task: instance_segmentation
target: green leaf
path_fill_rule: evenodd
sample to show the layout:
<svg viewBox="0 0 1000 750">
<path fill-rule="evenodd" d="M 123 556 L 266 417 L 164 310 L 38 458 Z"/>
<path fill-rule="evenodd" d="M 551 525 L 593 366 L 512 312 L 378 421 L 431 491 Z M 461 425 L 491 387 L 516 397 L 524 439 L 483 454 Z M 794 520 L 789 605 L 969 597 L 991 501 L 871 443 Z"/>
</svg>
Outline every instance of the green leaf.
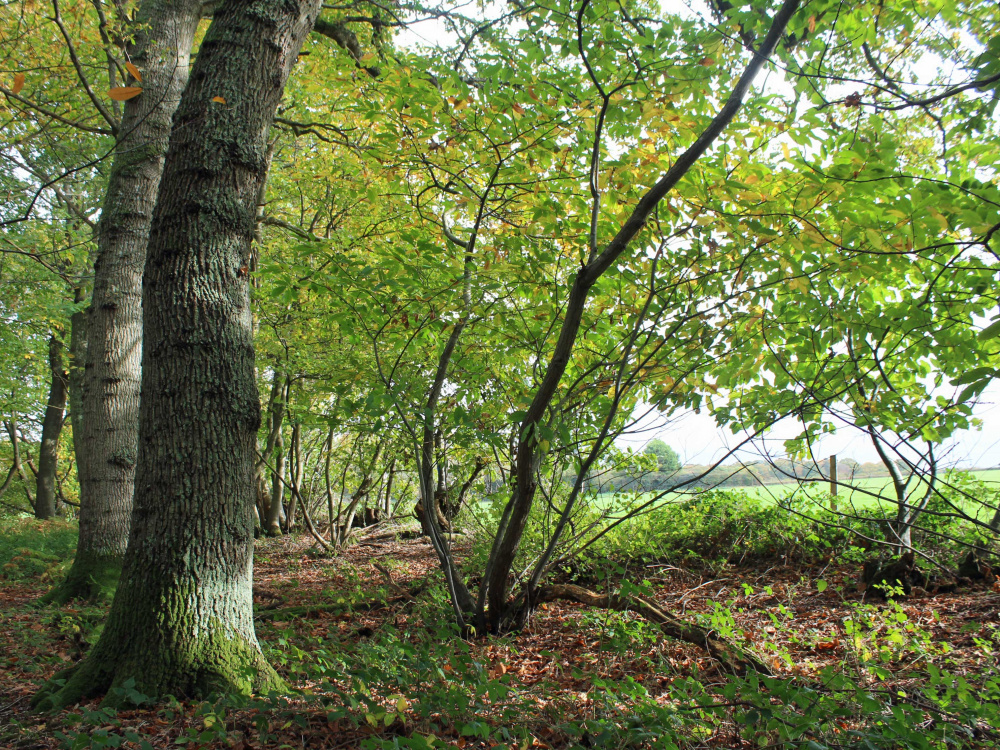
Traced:
<svg viewBox="0 0 1000 750">
<path fill-rule="evenodd" d="M 952 385 L 965 385 L 971 383 L 977 382 L 985 378 L 988 378 L 994 375 L 996 371 L 992 368 L 988 367 L 979 367 L 968 371 L 959 377 L 952 381 Z"/>
<path fill-rule="evenodd" d="M 997 320 L 979 333 L 980 340 L 988 340 L 994 338 L 1000 337 L 1000 320 Z"/>
</svg>

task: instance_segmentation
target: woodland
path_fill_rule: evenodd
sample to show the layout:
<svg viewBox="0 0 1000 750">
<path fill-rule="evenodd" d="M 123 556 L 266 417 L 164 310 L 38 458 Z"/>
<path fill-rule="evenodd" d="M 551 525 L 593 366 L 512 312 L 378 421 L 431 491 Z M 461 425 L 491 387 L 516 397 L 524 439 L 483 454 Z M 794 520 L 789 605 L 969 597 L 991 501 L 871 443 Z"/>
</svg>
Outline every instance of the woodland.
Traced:
<svg viewBox="0 0 1000 750">
<path fill-rule="evenodd" d="M 404 0 L 5 0 L 0 6 L 0 318 L 0 745 L 13 748 L 320 747 L 952 748 L 1000 746 L 1000 582 L 996 579 L 1000 494 L 995 472 L 958 471 L 947 446 L 958 433 L 984 428 L 974 410 L 1000 376 L 1000 127 L 1000 5 L 982 0 L 809 0 L 408 2 Z M 688 412 L 709 414 L 732 446 L 711 465 L 692 465 L 656 435 L 657 426 Z M 861 435 L 878 463 L 830 459 L 820 447 L 831 433 Z"/>
</svg>

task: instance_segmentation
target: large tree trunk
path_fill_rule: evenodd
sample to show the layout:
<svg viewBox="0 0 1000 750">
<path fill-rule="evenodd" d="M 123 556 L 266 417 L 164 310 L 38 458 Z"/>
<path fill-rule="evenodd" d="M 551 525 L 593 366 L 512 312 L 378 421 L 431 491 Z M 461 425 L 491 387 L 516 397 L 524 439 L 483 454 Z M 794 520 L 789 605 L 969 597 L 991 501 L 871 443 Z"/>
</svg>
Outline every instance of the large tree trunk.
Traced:
<svg viewBox="0 0 1000 750">
<path fill-rule="evenodd" d="M 142 94 L 126 102 L 118 133 L 115 155 L 97 235 L 98 250 L 87 330 L 86 363 L 83 376 L 78 440 L 85 448 L 76 455 L 80 490 L 80 530 L 76 558 L 65 580 L 44 598 L 59 603 L 72 598 L 95 598 L 115 585 L 127 544 L 132 507 L 137 445 L 142 337 L 142 278 L 151 221 L 171 129 L 172 118 L 187 78 L 190 51 L 205 0 L 143 0 L 139 7 L 128 57 L 142 73 Z"/>
<path fill-rule="evenodd" d="M 59 437 L 62 430 L 68 390 L 68 374 L 65 368 L 63 355 L 64 345 L 59 336 L 53 334 L 49 341 L 49 365 L 51 376 L 50 388 L 43 420 L 36 489 L 35 516 L 39 519 L 47 519 L 53 517 L 56 512 L 58 456 Z"/>
<path fill-rule="evenodd" d="M 35 697 L 36 706 L 47 710 L 104 692 L 129 680 L 146 695 L 204 695 L 213 690 L 253 690 L 280 686 L 280 680 L 263 658 L 253 628 L 252 565 L 255 447 L 260 411 L 255 375 L 248 273 L 256 197 L 266 170 L 267 135 L 281 94 L 305 37 L 317 17 L 321 0 L 229 0 L 218 10 L 205 38 L 176 116 L 153 222 L 143 287 L 144 341 L 139 444 L 134 516 L 119 586 L 101 638 L 61 687 L 54 680 Z"/>
</svg>

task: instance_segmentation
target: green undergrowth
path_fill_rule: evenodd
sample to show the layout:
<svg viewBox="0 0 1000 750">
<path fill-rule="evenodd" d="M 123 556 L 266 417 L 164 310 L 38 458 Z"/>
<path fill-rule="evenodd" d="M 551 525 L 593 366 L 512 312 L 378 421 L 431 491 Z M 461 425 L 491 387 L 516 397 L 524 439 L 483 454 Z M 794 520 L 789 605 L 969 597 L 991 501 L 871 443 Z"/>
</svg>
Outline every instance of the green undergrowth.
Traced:
<svg viewBox="0 0 1000 750">
<path fill-rule="evenodd" d="M 852 509 L 841 504 L 837 512 L 806 495 L 790 496 L 778 503 L 758 498 L 739 490 L 712 490 L 645 507 L 642 496 L 623 494 L 613 504 L 581 502 L 564 536 L 574 544 L 563 548 L 563 561 L 557 568 L 570 578 L 585 582 L 603 578 L 609 561 L 626 569 L 638 569 L 655 562 L 695 568 L 718 567 L 727 564 L 824 564 L 841 557 L 858 563 L 872 555 L 887 556 L 892 552 L 878 543 L 891 535 L 888 526 L 889 508 L 867 507 Z M 968 545 L 990 548 L 996 541 L 987 530 L 957 516 L 947 501 L 966 502 L 964 494 L 983 497 L 986 504 L 1000 503 L 998 494 L 973 478 L 954 483 L 956 490 L 931 500 L 913 535 L 914 545 L 951 563 L 967 552 Z M 522 565 L 536 559 L 549 540 L 554 514 L 535 514 L 529 520 L 517 559 Z M 471 556 L 474 568 L 483 569 L 492 543 L 492 534 L 502 512 L 502 501 L 478 510 L 477 526 L 485 532 L 477 535 Z"/>
<path fill-rule="evenodd" d="M 464 642 L 449 624 L 444 593 L 436 590 L 407 613 L 407 625 L 382 625 L 363 637 L 331 627 L 327 633 L 304 636 L 293 625 L 275 632 L 266 656 L 304 689 L 296 696 L 218 697 L 194 704 L 171 701 L 149 710 L 178 729 L 170 742 L 177 747 L 235 747 L 323 746 L 324 741 L 371 750 L 476 747 L 654 748 L 667 750 L 743 746 L 819 750 L 843 748 L 942 750 L 997 747 L 1000 722 L 1000 679 L 995 668 L 969 678 L 951 663 L 948 648 L 907 618 L 899 605 L 854 605 L 842 623 L 846 647 L 841 661 L 808 673 L 775 678 L 702 676 L 697 669 L 672 667 L 654 648 L 659 639 L 654 629 L 626 615 L 591 612 L 576 623 L 580 633 L 601 640 L 600 653 L 541 652 L 549 668 L 541 681 L 523 682 L 519 675 L 528 655 L 519 653 L 515 639 Z M 64 748 L 151 747 L 137 726 L 149 720 L 124 713 L 126 705 L 146 703 L 146 698 L 128 684 L 119 689 L 123 714 L 108 708 L 78 708 L 61 716 L 56 735 Z M 1000 632 L 983 626 L 974 638 L 985 657 L 1000 648 Z M 608 662 L 619 659 L 635 665 L 635 676 L 606 677 Z M 728 604 L 719 604 L 713 623 L 725 632 Z M 773 657 L 787 657 L 780 646 L 773 645 Z"/>
<path fill-rule="evenodd" d="M 15 518 L 0 516 L 0 577 L 13 581 L 49 582 L 60 579 L 70 565 L 77 543 L 78 531 L 76 523 L 58 519 L 40 521 L 33 518 Z"/>
</svg>

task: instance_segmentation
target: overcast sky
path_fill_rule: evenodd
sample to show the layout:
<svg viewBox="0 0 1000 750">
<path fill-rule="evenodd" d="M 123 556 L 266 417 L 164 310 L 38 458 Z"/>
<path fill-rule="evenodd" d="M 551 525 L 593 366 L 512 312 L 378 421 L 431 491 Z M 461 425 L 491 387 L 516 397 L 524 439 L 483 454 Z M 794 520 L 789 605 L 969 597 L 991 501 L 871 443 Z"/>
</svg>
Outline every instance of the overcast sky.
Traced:
<svg viewBox="0 0 1000 750">
<path fill-rule="evenodd" d="M 618 442 L 640 449 L 648 440 L 658 436 L 674 449 L 685 464 L 709 464 L 722 458 L 727 451 L 737 446 L 743 437 L 717 427 L 712 416 L 703 410 L 701 414 L 687 413 L 665 424 L 663 420 L 647 419 L 640 426 L 640 431 Z M 1000 466 L 1000 381 L 994 381 L 984 393 L 975 409 L 975 415 L 984 422 L 982 429 L 963 431 L 944 444 L 937 452 L 946 467 L 985 468 Z M 858 431 L 849 427 L 841 427 L 836 434 L 825 437 L 816 447 L 816 457 L 823 459 L 835 453 L 840 460 L 853 459 L 863 463 L 879 461 L 869 439 Z M 760 457 L 760 448 L 775 454 L 783 454 L 782 440 L 797 433 L 797 424 L 779 424 L 767 439 L 742 451 L 740 457 L 748 462 Z"/>
</svg>

